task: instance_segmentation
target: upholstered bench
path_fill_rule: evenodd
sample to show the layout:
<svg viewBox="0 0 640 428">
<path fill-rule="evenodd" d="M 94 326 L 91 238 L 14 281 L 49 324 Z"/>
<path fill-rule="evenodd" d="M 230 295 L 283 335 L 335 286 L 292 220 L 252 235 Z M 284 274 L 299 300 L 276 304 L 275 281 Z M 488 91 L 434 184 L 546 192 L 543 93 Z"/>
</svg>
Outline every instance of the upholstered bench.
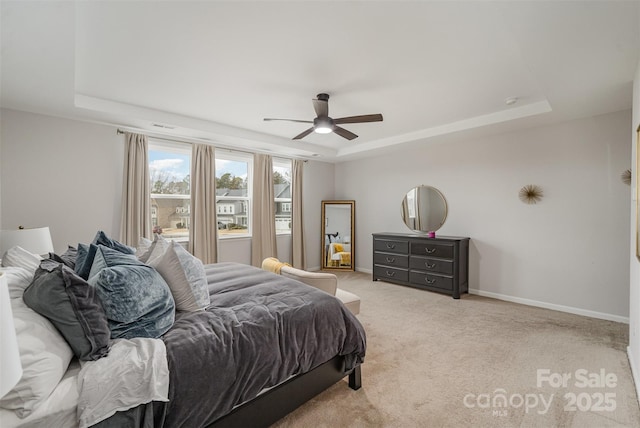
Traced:
<svg viewBox="0 0 640 428">
<path fill-rule="evenodd" d="M 297 280 L 311 286 L 315 287 L 336 297 L 355 315 L 359 314 L 360 308 L 360 299 L 357 295 L 341 289 L 337 287 L 337 277 L 335 274 L 323 272 L 310 272 L 298 269 L 281 262 L 275 258 L 266 258 L 261 265 L 263 269 Z"/>
</svg>

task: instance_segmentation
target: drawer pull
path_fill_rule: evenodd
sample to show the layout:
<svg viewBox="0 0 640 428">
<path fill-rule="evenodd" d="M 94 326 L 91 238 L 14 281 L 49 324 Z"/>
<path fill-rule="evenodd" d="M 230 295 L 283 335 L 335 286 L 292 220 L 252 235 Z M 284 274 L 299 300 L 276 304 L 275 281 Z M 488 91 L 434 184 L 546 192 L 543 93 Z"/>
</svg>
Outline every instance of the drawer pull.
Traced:
<svg viewBox="0 0 640 428">
<path fill-rule="evenodd" d="M 436 250 L 436 248 L 428 249 L 430 248 L 425 248 L 427 254 L 431 254 L 435 252 Z"/>
<path fill-rule="evenodd" d="M 394 276 L 396 272 L 394 271 L 386 271 L 386 275 L 390 277 L 393 277 Z"/>
<path fill-rule="evenodd" d="M 395 244 L 386 243 L 386 247 L 389 249 L 395 249 L 396 244 L 395 246 Z"/>
<path fill-rule="evenodd" d="M 425 262 L 425 266 L 429 269 L 434 269 L 432 268 L 436 267 L 436 263 L 430 264 L 427 262 Z"/>
<path fill-rule="evenodd" d="M 428 284 L 432 284 L 436 282 L 436 279 L 433 279 L 425 278 L 426 283 Z"/>
<path fill-rule="evenodd" d="M 385 259 L 387 263 L 393 263 L 395 262 L 395 258 L 391 257 L 386 257 L 386 259 Z"/>
</svg>

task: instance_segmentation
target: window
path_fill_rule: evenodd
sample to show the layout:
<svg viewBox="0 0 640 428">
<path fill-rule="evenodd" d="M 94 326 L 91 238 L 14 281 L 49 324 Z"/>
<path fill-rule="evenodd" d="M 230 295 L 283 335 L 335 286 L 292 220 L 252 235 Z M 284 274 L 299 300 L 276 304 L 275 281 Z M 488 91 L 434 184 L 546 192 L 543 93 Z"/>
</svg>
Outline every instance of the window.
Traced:
<svg viewBox="0 0 640 428">
<path fill-rule="evenodd" d="M 151 195 L 151 211 L 153 232 L 162 234 L 165 238 L 183 242 L 188 242 L 190 219 L 190 172 L 191 150 L 188 145 L 167 144 L 154 141 L 150 141 L 149 148 L 149 168 Z"/>
<path fill-rule="evenodd" d="M 253 155 L 233 152 L 216 151 L 216 186 L 217 220 L 218 234 L 220 238 L 225 238 L 243 236 L 250 236 L 251 232 L 250 227 L 250 206 L 252 171 Z"/>
<path fill-rule="evenodd" d="M 282 159 L 273 159 L 273 180 L 275 204 L 275 222 L 276 234 L 291 234 L 291 161 Z"/>
</svg>

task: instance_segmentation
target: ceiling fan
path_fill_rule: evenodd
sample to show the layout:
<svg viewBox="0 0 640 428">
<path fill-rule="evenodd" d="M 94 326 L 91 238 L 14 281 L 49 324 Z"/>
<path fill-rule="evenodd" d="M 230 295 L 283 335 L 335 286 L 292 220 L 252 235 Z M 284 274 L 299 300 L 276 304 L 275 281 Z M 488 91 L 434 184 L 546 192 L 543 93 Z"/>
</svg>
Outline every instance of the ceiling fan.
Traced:
<svg viewBox="0 0 640 428">
<path fill-rule="evenodd" d="M 313 121 L 307 120 L 286 119 L 264 118 L 264 121 L 286 121 L 304 123 L 311 123 L 313 126 L 293 138 L 295 140 L 301 139 L 313 132 L 324 134 L 333 132 L 351 141 L 359 136 L 337 125 L 352 123 L 360 123 L 382 121 L 383 117 L 382 114 L 373 114 L 353 116 L 338 118 L 334 119 L 328 116 L 328 105 L 329 95 L 325 93 L 321 93 L 317 95 L 317 99 L 313 99 L 313 105 L 317 116 Z"/>
</svg>

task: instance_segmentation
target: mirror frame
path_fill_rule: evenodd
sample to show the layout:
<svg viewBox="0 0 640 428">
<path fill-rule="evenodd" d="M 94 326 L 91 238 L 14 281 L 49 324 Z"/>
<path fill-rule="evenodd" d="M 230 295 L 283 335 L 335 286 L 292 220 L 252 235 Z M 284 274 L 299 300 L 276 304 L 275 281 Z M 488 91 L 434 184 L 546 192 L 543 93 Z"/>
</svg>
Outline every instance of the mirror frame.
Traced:
<svg viewBox="0 0 640 428">
<path fill-rule="evenodd" d="M 640 124 L 637 129 L 636 150 L 636 166 L 635 171 L 632 171 L 632 175 L 635 174 L 635 189 L 633 189 L 634 194 L 632 194 L 635 199 L 636 207 L 636 256 L 639 261 L 640 259 L 640 202 L 639 198 L 640 192 L 640 175 L 639 171 L 640 163 Z M 632 180 L 634 177 L 632 176 Z"/>
<path fill-rule="evenodd" d="M 404 223 L 407 228 L 415 233 L 420 234 L 427 234 L 431 232 L 435 232 L 443 226 L 447 219 L 449 210 L 448 203 L 444 195 L 440 190 L 435 187 L 428 185 L 419 185 L 409 190 L 403 197 L 401 204 L 401 217 Z M 440 198 L 444 207 L 444 214 L 441 220 L 439 225 L 435 228 L 427 228 L 415 229 L 410 226 L 407 221 L 405 217 L 406 209 L 406 204 L 407 196 L 413 191 L 417 191 L 421 188 L 429 189 L 435 192 Z M 417 212 L 415 216 L 420 216 Z"/>
<path fill-rule="evenodd" d="M 342 270 L 355 271 L 355 200 L 323 200 L 321 203 L 321 270 Z M 327 258 L 327 245 L 325 244 L 326 232 L 326 218 L 325 214 L 327 205 L 349 205 L 351 214 L 350 223 L 351 232 L 350 233 L 351 257 L 351 264 L 347 267 L 342 267 L 328 266 L 326 262 Z"/>
</svg>

